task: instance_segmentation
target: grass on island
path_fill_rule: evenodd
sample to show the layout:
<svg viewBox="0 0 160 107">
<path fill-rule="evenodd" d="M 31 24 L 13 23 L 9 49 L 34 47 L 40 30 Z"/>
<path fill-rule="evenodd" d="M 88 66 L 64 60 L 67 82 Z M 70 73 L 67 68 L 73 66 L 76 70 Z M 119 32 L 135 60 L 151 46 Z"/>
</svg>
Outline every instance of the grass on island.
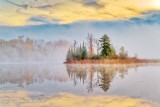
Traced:
<svg viewBox="0 0 160 107">
<path fill-rule="evenodd" d="M 150 59 L 135 59 L 131 58 L 129 59 L 91 59 L 77 60 L 68 60 L 64 63 L 71 64 L 77 64 L 75 63 L 80 64 L 124 64 L 139 63 L 160 63 L 160 60 Z"/>
</svg>

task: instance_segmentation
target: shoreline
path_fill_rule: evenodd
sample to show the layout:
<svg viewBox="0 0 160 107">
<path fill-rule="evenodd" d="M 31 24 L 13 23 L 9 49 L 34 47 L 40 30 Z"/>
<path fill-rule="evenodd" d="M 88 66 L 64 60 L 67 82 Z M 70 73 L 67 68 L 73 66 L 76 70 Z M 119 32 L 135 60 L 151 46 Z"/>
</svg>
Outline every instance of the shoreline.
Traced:
<svg viewBox="0 0 160 107">
<path fill-rule="evenodd" d="M 135 59 L 129 58 L 131 59 L 91 59 L 77 60 L 68 60 L 65 62 L 63 63 L 66 64 L 127 64 L 142 63 L 160 63 L 160 59 Z"/>
</svg>

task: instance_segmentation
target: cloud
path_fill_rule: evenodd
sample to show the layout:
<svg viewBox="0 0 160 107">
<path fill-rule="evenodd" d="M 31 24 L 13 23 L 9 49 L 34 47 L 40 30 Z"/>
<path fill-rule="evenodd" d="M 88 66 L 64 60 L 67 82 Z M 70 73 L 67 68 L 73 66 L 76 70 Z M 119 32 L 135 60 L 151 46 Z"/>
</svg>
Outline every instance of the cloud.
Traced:
<svg viewBox="0 0 160 107">
<path fill-rule="evenodd" d="M 31 0 L 27 2 L 27 0 L 25 3 L 15 0 L 10 0 L 10 2 L 1 1 L 0 4 L 3 4 L 0 8 L 0 25 L 16 26 L 29 25 L 36 24 L 33 22 L 29 20 L 33 18 L 34 17 L 42 16 L 46 16 L 50 19 L 58 19 L 60 24 L 64 24 L 71 23 L 79 21 L 107 21 L 126 20 L 131 19 L 137 17 L 141 17 L 145 16 L 143 13 L 151 11 L 156 11 L 160 10 L 160 4 L 159 6 L 160 0 L 140 0 L 142 1 L 136 0 L 127 0 L 129 1 L 123 0 L 72 0 L 51 0 L 47 2 L 42 1 L 38 0 L 35 1 Z M 28 8 L 23 8 L 24 4 Z M 42 20 L 42 23 L 44 23 L 44 20 Z"/>
<path fill-rule="evenodd" d="M 29 21 L 36 24 L 54 24 L 59 23 L 60 20 L 56 19 L 50 19 L 49 17 L 43 16 L 34 16 L 36 17 L 32 17 L 27 21 Z"/>
<path fill-rule="evenodd" d="M 136 24 L 157 24 L 155 23 L 160 24 L 160 18 L 159 20 L 160 16 L 160 11 L 150 11 L 152 12 L 143 13 L 144 17 L 136 17 L 129 19 L 129 21 L 128 22 Z"/>
<path fill-rule="evenodd" d="M 89 6 L 97 7 L 101 7 L 104 6 L 100 4 L 96 1 L 98 0 L 83 0 L 81 1 L 84 5 Z"/>
</svg>

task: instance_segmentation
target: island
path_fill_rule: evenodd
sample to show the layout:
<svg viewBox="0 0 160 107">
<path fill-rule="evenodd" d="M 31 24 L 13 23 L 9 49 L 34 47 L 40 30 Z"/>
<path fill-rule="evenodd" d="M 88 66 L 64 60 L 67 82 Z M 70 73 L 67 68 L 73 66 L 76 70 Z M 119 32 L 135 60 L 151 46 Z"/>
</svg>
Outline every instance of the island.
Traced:
<svg viewBox="0 0 160 107">
<path fill-rule="evenodd" d="M 92 34 L 88 34 L 87 39 L 87 43 L 83 42 L 83 43 L 78 45 L 76 40 L 75 39 L 73 45 L 70 46 L 67 53 L 66 57 L 66 61 L 63 63 L 70 64 L 123 64 L 140 63 L 160 63 L 160 60 L 158 59 L 144 59 L 138 58 L 138 56 L 136 53 L 134 57 L 133 55 L 132 57 L 128 55 L 128 50 L 127 52 L 123 46 L 118 49 L 118 51 L 115 49 L 113 44 L 112 44 L 110 39 L 108 35 L 106 34 L 105 34 L 99 39 L 94 39 Z"/>
</svg>

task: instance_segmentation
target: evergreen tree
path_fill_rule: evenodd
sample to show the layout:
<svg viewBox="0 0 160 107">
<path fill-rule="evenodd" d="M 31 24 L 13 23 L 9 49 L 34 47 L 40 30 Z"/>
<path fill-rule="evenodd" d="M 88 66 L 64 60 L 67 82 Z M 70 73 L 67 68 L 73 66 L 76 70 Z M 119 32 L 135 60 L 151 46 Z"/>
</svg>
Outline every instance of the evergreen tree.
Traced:
<svg viewBox="0 0 160 107">
<path fill-rule="evenodd" d="M 82 52 L 82 59 L 86 59 L 87 57 L 87 50 L 84 44 L 84 43 L 83 41 Z"/>
<path fill-rule="evenodd" d="M 101 40 L 99 40 L 101 43 L 101 56 L 104 58 L 109 58 L 109 56 L 111 52 L 111 45 L 109 37 L 105 34 L 106 35 L 102 36 L 103 37 L 99 39 Z"/>
<path fill-rule="evenodd" d="M 75 54 L 75 59 L 80 60 L 81 58 L 81 47 L 82 46 L 78 47 L 77 48 L 74 54 Z"/>
<path fill-rule="evenodd" d="M 114 59 L 118 58 L 118 54 L 117 56 L 116 51 L 114 47 L 112 45 L 111 47 L 111 51 L 109 55 L 109 58 L 113 58 Z"/>
<path fill-rule="evenodd" d="M 70 60 L 73 59 L 73 53 L 71 48 L 70 47 L 67 53 L 67 57 L 66 60 Z"/>
</svg>

